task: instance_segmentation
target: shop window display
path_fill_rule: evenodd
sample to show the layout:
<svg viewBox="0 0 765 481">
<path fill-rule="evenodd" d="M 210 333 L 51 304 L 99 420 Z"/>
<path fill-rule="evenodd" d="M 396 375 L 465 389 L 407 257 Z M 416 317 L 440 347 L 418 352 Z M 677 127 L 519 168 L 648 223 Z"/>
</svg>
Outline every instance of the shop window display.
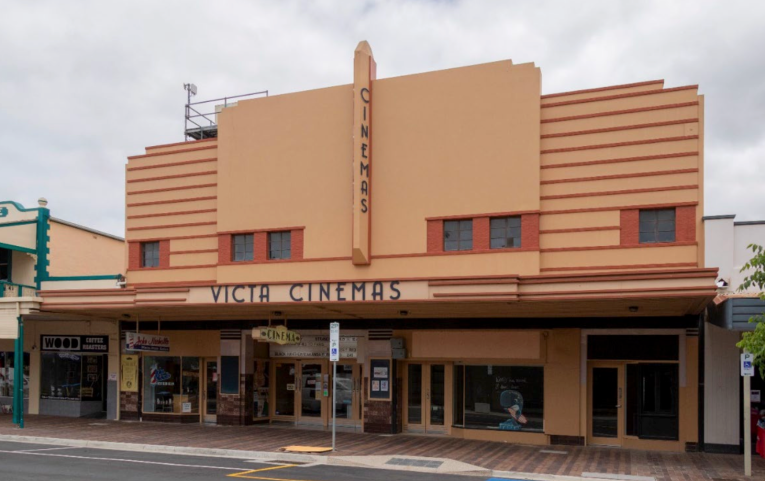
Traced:
<svg viewBox="0 0 765 481">
<path fill-rule="evenodd" d="M 195 414 L 199 414 L 199 358 L 193 357 L 153 356 L 147 356 L 143 358 L 144 380 L 144 394 L 143 411 L 149 413 Z"/>
<path fill-rule="evenodd" d="M 267 418 L 269 415 L 269 408 L 268 404 L 269 396 L 269 360 L 256 360 L 254 367 L 254 397 L 254 418 Z"/>
<path fill-rule="evenodd" d="M 83 356 L 81 354 L 62 352 L 45 352 L 41 354 L 41 377 L 40 384 L 41 399 L 75 400 L 79 401 L 81 397 L 82 371 L 82 360 Z"/>
<path fill-rule="evenodd" d="M 15 378 L 14 371 L 14 352 L 0 352 L 0 397 L 12 397 Z M 24 353 L 24 367 L 23 386 L 24 398 L 29 398 L 29 375 L 30 357 L 29 353 Z"/>
<path fill-rule="evenodd" d="M 530 366 L 512 366 L 483 365 L 479 366 L 464 366 L 464 393 L 455 392 L 455 397 L 460 398 L 464 397 L 464 406 L 460 406 L 460 410 L 464 410 L 464 424 L 455 419 L 455 424 L 462 424 L 469 429 L 489 429 L 510 431 L 543 432 L 544 374 L 544 367 Z M 455 389 L 462 389 L 462 382 L 455 383 Z"/>
</svg>

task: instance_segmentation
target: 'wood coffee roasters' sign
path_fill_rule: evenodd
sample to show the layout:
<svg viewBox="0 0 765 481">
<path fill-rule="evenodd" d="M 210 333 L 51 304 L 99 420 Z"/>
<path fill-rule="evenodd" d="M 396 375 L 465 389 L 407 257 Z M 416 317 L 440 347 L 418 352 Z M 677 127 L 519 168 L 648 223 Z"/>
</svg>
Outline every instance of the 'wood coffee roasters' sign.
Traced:
<svg viewBox="0 0 765 481">
<path fill-rule="evenodd" d="M 74 336 L 62 335 L 41 335 L 41 351 L 48 351 L 85 352 L 99 352 L 106 353 L 109 349 L 109 336 L 105 335 L 78 335 Z"/>
<path fill-rule="evenodd" d="M 394 301 L 402 299 L 401 281 L 362 281 L 360 282 L 302 283 L 296 283 L 287 285 L 251 284 L 215 286 L 209 286 L 213 303 L 257 303 L 280 302 L 333 302 L 356 301 Z"/>
</svg>

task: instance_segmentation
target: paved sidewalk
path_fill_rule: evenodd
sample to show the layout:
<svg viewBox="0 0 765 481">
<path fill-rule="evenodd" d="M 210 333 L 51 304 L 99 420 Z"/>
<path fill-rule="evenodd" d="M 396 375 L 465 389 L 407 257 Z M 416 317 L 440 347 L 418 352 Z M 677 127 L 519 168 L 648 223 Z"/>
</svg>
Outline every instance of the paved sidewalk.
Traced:
<svg viewBox="0 0 765 481">
<path fill-rule="evenodd" d="M 548 476 L 580 476 L 584 473 L 607 474 L 616 479 L 618 475 L 653 477 L 658 481 L 743 481 L 743 456 L 693 453 L 670 453 L 606 448 L 555 446 L 544 447 L 473 441 L 445 437 L 406 435 L 380 435 L 337 432 L 337 451 L 331 457 L 366 456 L 358 459 L 360 464 L 374 465 L 376 460 L 388 456 L 417 456 L 443 458 L 497 472 L 528 473 L 530 478 L 539 479 Z M 11 424 L 10 415 L 0 415 L 0 435 L 25 436 L 184 447 L 208 448 L 229 450 L 278 452 L 280 448 L 290 445 L 330 446 L 331 434 L 325 431 L 296 429 L 288 427 L 260 426 L 234 427 L 125 422 L 27 415 L 25 429 L 20 430 Z M 765 479 L 765 460 L 758 457 L 753 460 L 753 477 L 747 479 Z"/>
</svg>

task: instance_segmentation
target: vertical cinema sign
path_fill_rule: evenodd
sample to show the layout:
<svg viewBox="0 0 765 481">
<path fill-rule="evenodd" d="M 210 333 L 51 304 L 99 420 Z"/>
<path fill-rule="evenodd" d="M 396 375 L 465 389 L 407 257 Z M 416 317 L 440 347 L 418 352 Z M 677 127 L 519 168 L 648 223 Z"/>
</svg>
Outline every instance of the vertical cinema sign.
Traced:
<svg viewBox="0 0 765 481">
<path fill-rule="evenodd" d="M 371 239 L 371 196 L 372 153 L 371 132 L 372 82 L 376 77 L 376 64 L 373 58 L 371 48 L 366 41 L 361 41 L 356 49 L 354 57 L 353 142 L 354 149 L 353 154 L 353 229 L 352 260 L 355 265 L 365 265 L 370 263 L 371 257 L 370 249 Z"/>
</svg>

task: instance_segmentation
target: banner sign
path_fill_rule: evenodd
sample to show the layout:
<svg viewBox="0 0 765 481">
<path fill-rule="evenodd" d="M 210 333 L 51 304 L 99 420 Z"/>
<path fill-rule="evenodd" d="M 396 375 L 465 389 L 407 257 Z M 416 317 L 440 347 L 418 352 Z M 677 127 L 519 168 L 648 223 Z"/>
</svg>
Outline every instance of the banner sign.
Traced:
<svg viewBox="0 0 765 481">
<path fill-rule="evenodd" d="M 126 392 L 138 392 L 138 355 L 121 355 L 121 391 Z"/>
<path fill-rule="evenodd" d="M 271 345 L 269 351 L 272 358 L 329 358 L 329 337 L 325 335 L 302 335 L 299 344 L 281 345 Z M 358 338 L 355 336 L 340 336 L 339 349 L 339 357 L 342 359 L 355 359 L 357 356 L 357 350 Z"/>
<path fill-rule="evenodd" d="M 261 327 L 257 327 L 252 329 L 252 336 L 254 340 L 264 342 L 272 342 L 280 345 L 291 344 L 296 344 L 300 342 L 301 338 L 300 334 L 294 331 L 289 331 L 285 326 L 278 326 L 274 328 L 265 326 Z"/>
<path fill-rule="evenodd" d="M 69 336 L 65 335 L 61 336 L 49 335 L 41 335 L 41 351 L 89 352 L 106 353 L 109 351 L 109 336 L 105 335 Z"/>
<path fill-rule="evenodd" d="M 144 351 L 167 352 L 170 350 L 170 341 L 168 337 L 164 336 L 126 332 L 126 350 L 131 351 Z"/>
</svg>

